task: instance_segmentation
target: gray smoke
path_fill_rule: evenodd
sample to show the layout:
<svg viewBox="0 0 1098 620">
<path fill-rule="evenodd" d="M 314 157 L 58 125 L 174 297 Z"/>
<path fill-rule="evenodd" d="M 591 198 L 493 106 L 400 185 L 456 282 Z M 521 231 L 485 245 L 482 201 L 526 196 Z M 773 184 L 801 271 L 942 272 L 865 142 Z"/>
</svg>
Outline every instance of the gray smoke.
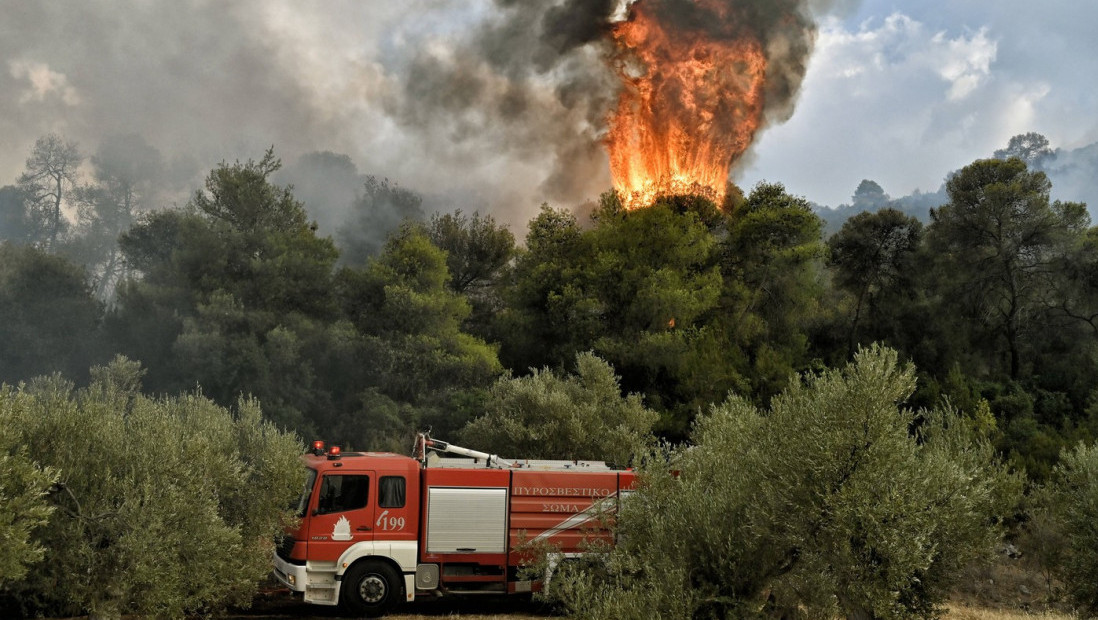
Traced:
<svg viewBox="0 0 1098 620">
<path fill-rule="evenodd" d="M 498 0 L 495 9 L 483 22 L 460 37 L 424 47 L 411 58 L 399 81 L 399 90 L 386 100 L 386 110 L 404 129 L 418 133 L 418 138 L 451 161 L 468 160 L 490 164 L 498 159 L 501 172 L 507 168 L 502 162 L 514 160 L 537 171 L 533 194 L 541 200 L 572 202 L 597 194 L 608 186 L 608 168 L 600 144 L 607 111 L 616 94 L 616 82 L 602 60 L 608 51 L 606 39 L 613 0 Z"/>
<path fill-rule="evenodd" d="M 1042 162 L 1038 168 L 1046 173 L 1053 185 L 1051 194 L 1053 199 L 1086 203 L 1093 222 L 1098 222 L 1098 177 L 1095 173 L 1098 169 L 1098 143 L 1093 143 L 1076 149 L 1056 149 L 1053 156 Z"/>
<path fill-rule="evenodd" d="M 767 122 L 780 122 L 790 118 L 815 40 L 815 14 L 851 5 L 821 0 L 513 0 L 497 0 L 491 17 L 448 45 L 427 47 L 416 54 L 401 77 L 399 89 L 387 101 L 387 111 L 402 127 L 419 132 L 450 157 L 480 160 L 497 153 L 525 162 L 544 164 L 537 194 L 553 201 L 576 203 L 609 187 L 606 157 L 601 144 L 620 86 L 614 67 L 631 60 L 615 47 L 610 33 L 616 21 L 627 18 L 634 4 L 657 17 L 675 36 L 730 40 L 748 36 L 761 43 L 769 58 L 765 111 Z"/>
<path fill-rule="evenodd" d="M 617 80 L 606 61 L 614 54 L 606 34 L 629 0 L 407 0 L 397 3 L 333 0 L 323 3 L 301 3 L 296 0 L 238 0 L 228 3 L 188 0 L 118 1 L 0 0 L 0 187 L 14 182 L 36 138 L 53 131 L 79 143 L 86 154 L 94 154 L 108 136 L 137 135 L 163 157 L 163 179 L 186 180 L 180 187 L 197 188 L 203 175 L 219 162 L 259 157 L 270 144 L 288 164 L 308 153 L 328 152 L 348 155 L 356 173 L 389 179 L 424 195 L 424 207 L 492 211 L 500 220 L 520 227 L 543 200 L 570 207 L 609 188 L 608 167 L 601 143 L 608 113 L 616 98 Z M 773 83 L 772 117 L 787 116 L 811 48 L 810 0 L 728 0 L 729 12 L 764 34 L 785 75 Z M 689 2 L 682 0 L 640 0 L 657 6 L 674 20 Z M 784 34 L 780 15 L 794 15 L 794 35 Z M 333 215 L 316 215 L 331 227 Z"/>
</svg>

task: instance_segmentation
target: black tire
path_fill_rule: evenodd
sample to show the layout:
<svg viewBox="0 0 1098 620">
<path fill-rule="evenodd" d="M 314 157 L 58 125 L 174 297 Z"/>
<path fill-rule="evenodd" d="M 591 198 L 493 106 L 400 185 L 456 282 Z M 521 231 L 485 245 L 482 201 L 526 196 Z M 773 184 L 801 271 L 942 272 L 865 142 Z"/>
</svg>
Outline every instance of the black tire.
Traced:
<svg viewBox="0 0 1098 620">
<path fill-rule="evenodd" d="M 353 565 L 344 575 L 341 588 L 341 603 L 345 610 L 354 615 L 370 617 L 380 617 L 387 613 L 404 598 L 403 583 L 398 572 L 388 563 L 377 560 L 364 560 Z"/>
</svg>

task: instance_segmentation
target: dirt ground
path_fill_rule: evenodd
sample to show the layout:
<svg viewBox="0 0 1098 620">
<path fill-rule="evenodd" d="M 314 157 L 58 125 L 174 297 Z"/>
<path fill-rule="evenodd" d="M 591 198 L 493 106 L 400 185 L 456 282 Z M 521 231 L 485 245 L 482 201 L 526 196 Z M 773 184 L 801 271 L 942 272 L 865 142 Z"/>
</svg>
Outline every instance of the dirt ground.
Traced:
<svg viewBox="0 0 1098 620">
<path fill-rule="evenodd" d="M 1066 609 L 1058 593 L 1059 585 L 1049 581 L 1030 559 L 1011 559 L 1002 557 L 992 565 L 971 569 L 963 576 L 947 607 L 943 620 L 1077 620 Z M 543 620 L 562 617 L 550 607 L 523 597 L 492 596 L 471 598 L 450 597 L 399 606 L 396 613 L 386 617 L 392 620 L 433 620 L 441 617 L 456 620 Z M 285 619 L 305 620 L 336 619 L 343 617 L 338 609 L 305 604 L 299 595 L 295 597 L 286 589 L 272 584 L 261 591 L 252 608 L 229 615 L 235 620 Z"/>
<path fill-rule="evenodd" d="M 546 606 L 527 599 L 517 599 L 513 597 L 489 597 L 473 599 L 450 598 L 404 605 L 387 618 L 391 620 L 434 620 L 440 618 L 455 620 L 543 620 L 562 617 Z M 1045 608 L 1041 605 L 1031 605 L 1027 602 L 1012 601 L 978 600 L 969 594 L 955 596 L 941 620 L 1078 620 L 1070 614 Z M 287 590 L 266 592 L 250 610 L 231 615 L 236 620 L 284 619 L 307 620 L 333 620 L 343 617 L 337 609 L 304 604 L 299 597 L 292 597 Z"/>
<path fill-rule="evenodd" d="M 435 600 L 420 601 L 399 606 L 396 612 L 385 617 L 390 620 L 430 620 L 438 618 L 449 618 L 453 620 L 543 620 L 560 617 L 550 608 L 526 597 L 502 596 L 486 596 L 471 598 L 452 597 Z M 268 588 L 256 600 L 251 609 L 240 611 L 229 616 L 235 620 L 294 619 L 299 620 L 332 620 L 344 617 L 337 608 L 305 604 L 299 596 L 292 596 L 288 589 Z"/>
</svg>

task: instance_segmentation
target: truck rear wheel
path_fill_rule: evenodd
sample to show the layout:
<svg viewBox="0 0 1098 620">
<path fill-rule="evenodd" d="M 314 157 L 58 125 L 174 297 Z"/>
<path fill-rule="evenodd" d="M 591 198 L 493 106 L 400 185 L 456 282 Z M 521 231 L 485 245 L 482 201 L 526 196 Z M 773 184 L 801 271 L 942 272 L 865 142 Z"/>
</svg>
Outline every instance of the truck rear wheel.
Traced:
<svg viewBox="0 0 1098 620">
<path fill-rule="evenodd" d="M 342 581 L 341 594 L 341 603 L 349 613 L 371 617 L 379 617 L 389 612 L 397 602 L 403 599 L 403 584 L 397 571 L 388 563 L 376 560 L 365 560 L 354 565 L 346 572 Z"/>
</svg>

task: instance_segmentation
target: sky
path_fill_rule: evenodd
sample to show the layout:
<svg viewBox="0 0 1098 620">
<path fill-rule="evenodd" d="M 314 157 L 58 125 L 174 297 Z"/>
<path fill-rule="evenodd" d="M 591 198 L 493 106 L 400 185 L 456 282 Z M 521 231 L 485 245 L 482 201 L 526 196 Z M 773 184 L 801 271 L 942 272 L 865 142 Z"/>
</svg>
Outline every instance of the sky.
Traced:
<svg viewBox="0 0 1098 620">
<path fill-rule="evenodd" d="M 185 196 L 217 162 L 260 157 L 271 144 L 289 167 L 303 154 L 326 150 L 349 157 L 357 174 L 381 176 L 424 195 L 428 208 L 489 212 L 518 229 L 545 202 L 569 209 L 611 187 L 606 156 L 599 142 L 601 115 L 613 93 L 613 82 L 600 73 L 579 14 L 620 0 L 328 0 L 305 3 L 295 0 L 82 0 L 0 0 L 0 186 L 15 182 L 37 137 L 59 132 L 91 156 L 113 137 L 135 134 L 162 156 L 163 180 Z M 1091 0 L 845 0 L 802 0 L 813 7 L 818 26 L 814 47 L 789 119 L 764 129 L 732 179 L 746 189 L 763 180 L 783 183 L 793 193 L 825 206 L 848 202 L 861 179 L 876 180 L 891 196 L 937 190 L 948 173 L 1004 147 L 1012 135 L 1033 131 L 1046 135 L 1054 148 L 1077 149 L 1098 142 L 1098 41 L 1089 30 L 1098 22 L 1098 3 Z M 535 25 L 551 20 L 567 33 L 530 34 Z"/>
<path fill-rule="evenodd" d="M 748 186 L 761 179 L 783 182 L 789 190 L 824 205 L 847 204 L 861 179 L 877 181 L 891 196 L 937 190 L 948 173 L 1006 146 L 1011 136 L 1032 131 L 1045 135 L 1053 147 L 1076 149 L 1098 141 L 1098 41 L 1092 31 L 1098 20 L 1098 2 L 1070 0 L 1024 1 L 931 0 L 905 1 L 866 0 L 848 15 L 824 17 L 795 114 L 785 124 L 768 129 L 755 143 L 755 160 L 737 177 Z"/>
</svg>

